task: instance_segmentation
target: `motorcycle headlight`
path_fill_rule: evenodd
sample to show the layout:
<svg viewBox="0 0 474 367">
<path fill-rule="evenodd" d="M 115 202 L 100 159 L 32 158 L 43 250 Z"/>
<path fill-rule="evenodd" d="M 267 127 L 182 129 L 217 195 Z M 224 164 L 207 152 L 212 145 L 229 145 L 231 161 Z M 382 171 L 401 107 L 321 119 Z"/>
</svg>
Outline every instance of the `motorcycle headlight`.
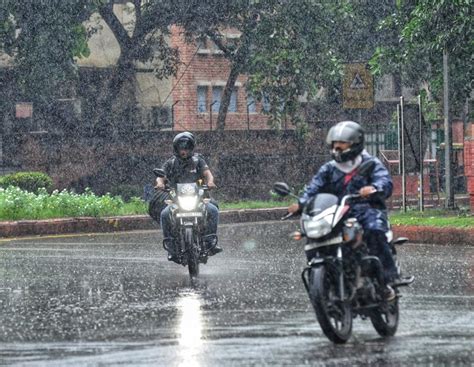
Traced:
<svg viewBox="0 0 474 367">
<path fill-rule="evenodd" d="M 321 219 L 314 221 L 306 221 L 304 224 L 305 234 L 306 232 L 307 237 L 312 238 L 319 238 L 324 236 L 330 233 L 332 229 L 331 225 L 325 218 L 321 218 Z"/>
<path fill-rule="evenodd" d="M 198 198 L 195 196 L 187 196 L 183 197 L 178 197 L 178 202 L 179 206 L 182 210 L 189 211 L 195 209 L 197 205 Z"/>
</svg>

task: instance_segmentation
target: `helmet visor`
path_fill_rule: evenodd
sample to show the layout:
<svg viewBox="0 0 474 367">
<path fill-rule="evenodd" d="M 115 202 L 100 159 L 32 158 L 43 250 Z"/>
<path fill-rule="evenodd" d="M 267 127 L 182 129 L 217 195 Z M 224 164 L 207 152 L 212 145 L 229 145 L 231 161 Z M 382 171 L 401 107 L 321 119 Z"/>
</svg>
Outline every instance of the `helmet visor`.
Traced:
<svg viewBox="0 0 474 367">
<path fill-rule="evenodd" d="M 176 148 L 177 146 L 177 150 L 189 150 L 189 151 L 193 150 L 193 142 L 188 139 L 183 139 L 178 142 Z"/>
</svg>

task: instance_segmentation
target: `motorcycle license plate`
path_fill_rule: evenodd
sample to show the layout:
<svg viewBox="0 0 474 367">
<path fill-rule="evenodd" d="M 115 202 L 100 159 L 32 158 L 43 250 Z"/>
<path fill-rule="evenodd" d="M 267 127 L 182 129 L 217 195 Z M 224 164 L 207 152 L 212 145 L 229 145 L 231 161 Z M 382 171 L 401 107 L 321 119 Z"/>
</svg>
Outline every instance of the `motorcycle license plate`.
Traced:
<svg viewBox="0 0 474 367">
<path fill-rule="evenodd" d="M 306 250 L 304 251 L 309 251 L 313 249 L 330 245 L 334 245 L 339 244 L 343 242 L 343 240 L 341 236 L 337 236 L 337 237 L 324 241 L 320 242 L 314 242 L 306 244 L 304 248 Z"/>
<path fill-rule="evenodd" d="M 188 213 L 177 213 L 177 215 L 175 215 L 179 218 L 190 217 L 202 217 L 202 213 L 200 212 L 190 212 Z"/>
</svg>

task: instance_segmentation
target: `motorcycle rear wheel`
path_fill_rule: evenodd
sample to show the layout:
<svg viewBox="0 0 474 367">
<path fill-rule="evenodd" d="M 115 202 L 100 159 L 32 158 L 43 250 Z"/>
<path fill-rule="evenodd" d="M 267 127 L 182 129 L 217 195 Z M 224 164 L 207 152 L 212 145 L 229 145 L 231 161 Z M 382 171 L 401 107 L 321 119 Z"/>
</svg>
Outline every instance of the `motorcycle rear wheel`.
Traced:
<svg viewBox="0 0 474 367">
<path fill-rule="evenodd" d="M 199 274 L 199 255 L 196 250 L 194 244 L 194 240 L 195 240 L 192 228 L 185 228 L 185 247 L 188 258 L 188 269 L 191 279 L 196 278 Z"/>
<path fill-rule="evenodd" d="M 399 310 L 398 297 L 392 301 L 388 302 L 384 309 L 378 308 L 373 311 L 370 315 L 371 322 L 378 334 L 383 337 L 393 336 L 396 332 L 398 327 L 399 315 Z"/>
<path fill-rule="evenodd" d="M 334 270 L 323 267 L 310 270 L 309 295 L 319 323 L 323 332 L 329 340 L 337 344 L 345 343 L 350 338 L 352 330 L 352 311 L 349 304 L 338 299 L 338 276 Z"/>
</svg>

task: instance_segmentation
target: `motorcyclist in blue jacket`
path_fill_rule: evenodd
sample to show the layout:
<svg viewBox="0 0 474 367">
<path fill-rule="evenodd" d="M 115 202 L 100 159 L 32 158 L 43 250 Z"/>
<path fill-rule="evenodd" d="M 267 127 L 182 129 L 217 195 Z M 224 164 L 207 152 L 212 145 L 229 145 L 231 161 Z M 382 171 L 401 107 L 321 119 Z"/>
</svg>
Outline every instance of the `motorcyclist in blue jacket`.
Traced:
<svg viewBox="0 0 474 367">
<path fill-rule="evenodd" d="M 161 190 L 165 189 L 165 184 L 168 183 L 171 187 L 175 187 L 179 183 L 192 183 L 201 179 L 205 182 L 209 189 L 215 188 L 214 178 L 205 160 L 199 155 L 194 153 L 194 149 L 196 144 L 196 140 L 193 134 L 189 132 L 183 132 L 176 135 L 173 140 L 173 145 L 174 155 L 164 163 L 163 168 L 166 174 L 166 178 L 157 177 L 155 188 Z M 204 235 L 204 242 L 208 251 L 208 255 L 212 256 L 222 251 L 221 247 L 217 245 L 218 241 L 217 230 L 219 214 L 217 206 L 212 201 L 206 204 L 207 214 L 207 224 Z M 168 205 L 161 213 L 160 221 L 164 239 L 163 244 L 168 251 L 168 260 L 173 261 L 178 261 L 176 250 L 177 246 L 176 241 L 176 235 L 172 223 L 171 210 Z"/>
<path fill-rule="evenodd" d="M 344 195 L 358 193 L 365 199 L 352 206 L 352 213 L 364 228 L 364 237 L 371 254 L 378 256 L 383 266 L 386 286 L 385 297 L 389 300 L 395 298 L 395 293 L 390 285 L 398 277 L 396 266 L 386 236 L 388 229 L 388 220 L 385 199 L 391 196 L 393 184 L 389 173 L 380 160 L 370 155 L 364 148 L 364 131 L 358 123 L 351 121 L 343 121 L 338 123 L 329 130 L 326 141 L 331 149 L 332 160 L 323 165 L 312 179 L 309 185 L 300 197 L 297 203 L 291 205 L 287 210 L 291 213 L 296 213 L 302 210 L 306 203 L 318 193 L 332 193 L 341 199 Z M 374 161 L 375 165 L 370 177 L 363 177 L 354 175 L 361 163 L 370 160 Z M 378 191 L 377 195 L 369 196 Z"/>
</svg>

